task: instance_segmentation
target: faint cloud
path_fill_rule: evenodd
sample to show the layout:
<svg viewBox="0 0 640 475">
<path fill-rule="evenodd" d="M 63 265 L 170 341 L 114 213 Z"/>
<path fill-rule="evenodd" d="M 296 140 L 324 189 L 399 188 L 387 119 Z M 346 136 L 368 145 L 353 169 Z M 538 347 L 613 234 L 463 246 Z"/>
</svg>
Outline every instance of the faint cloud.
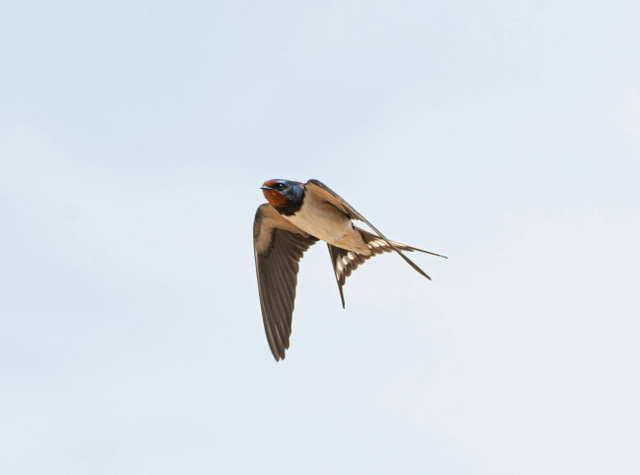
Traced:
<svg viewBox="0 0 640 475">
<path fill-rule="evenodd" d="M 640 83 L 626 89 L 625 98 L 626 105 L 625 128 L 627 133 L 631 141 L 637 150 L 640 151 Z"/>
<path fill-rule="evenodd" d="M 502 239 L 467 261 L 471 268 L 449 277 L 444 295 L 434 296 L 440 315 L 434 325 L 439 334 L 450 337 L 449 345 L 440 348 L 429 370 L 418 369 L 386 390 L 382 396 L 385 403 L 434 435 L 442 435 L 469 451 L 477 462 L 476 473 L 637 473 L 639 468 L 634 448 L 640 443 L 635 429 L 640 423 L 640 413 L 636 402 L 640 397 L 640 387 L 634 375 L 640 355 L 635 336 L 640 329 L 640 306 L 635 288 L 640 260 L 640 216 L 635 212 L 613 212 L 601 210 L 580 214 L 512 218 Z"/>
</svg>

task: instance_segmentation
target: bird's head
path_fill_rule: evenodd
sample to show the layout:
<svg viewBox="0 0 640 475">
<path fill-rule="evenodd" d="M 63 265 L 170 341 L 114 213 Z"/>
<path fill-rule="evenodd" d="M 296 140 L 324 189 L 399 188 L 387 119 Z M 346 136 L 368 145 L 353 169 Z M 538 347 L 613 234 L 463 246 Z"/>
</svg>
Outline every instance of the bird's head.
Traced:
<svg viewBox="0 0 640 475">
<path fill-rule="evenodd" d="M 264 182 L 261 188 L 266 199 L 275 209 L 283 213 L 296 207 L 301 203 L 304 192 L 303 183 L 281 179 L 273 179 Z"/>
</svg>

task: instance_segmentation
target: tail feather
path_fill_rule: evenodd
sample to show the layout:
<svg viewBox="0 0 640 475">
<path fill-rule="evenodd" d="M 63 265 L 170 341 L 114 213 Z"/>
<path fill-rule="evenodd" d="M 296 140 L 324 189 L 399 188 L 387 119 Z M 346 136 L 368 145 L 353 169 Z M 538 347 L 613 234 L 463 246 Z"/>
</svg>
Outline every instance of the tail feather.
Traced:
<svg viewBox="0 0 640 475">
<path fill-rule="evenodd" d="M 328 244 L 328 247 L 340 295 L 343 308 L 345 308 L 345 304 L 343 288 L 347 277 L 362 264 L 373 256 L 388 252 L 393 252 L 395 249 L 391 246 L 382 238 L 365 230 L 355 227 L 356 230 L 360 232 L 365 242 L 371 251 L 370 255 L 366 256 Z M 448 258 L 442 255 L 420 249 L 393 241 L 389 241 L 398 249 L 411 252 L 416 251 L 421 252 L 444 258 Z"/>
</svg>

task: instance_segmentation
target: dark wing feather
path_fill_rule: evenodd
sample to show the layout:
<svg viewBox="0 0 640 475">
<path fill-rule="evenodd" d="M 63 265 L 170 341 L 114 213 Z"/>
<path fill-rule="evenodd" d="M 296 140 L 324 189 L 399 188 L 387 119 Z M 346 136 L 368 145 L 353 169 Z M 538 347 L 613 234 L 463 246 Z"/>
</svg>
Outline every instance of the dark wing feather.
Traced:
<svg viewBox="0 0 640 475">
<path fill-rule="evenodd" d="M 354 227 L 360 233 L 371 251 L 370 255 L 366 256 L 327 244 L 331 258 L 337 283 L 338 285 L 343 308 L 345 307 L 345 303 L 343 289 L 346 279 L 351 273 L 367 260 L 377 255 L 388 252 L 392 252 L 394 249 L 387 240 L 366 231 L 360 228 Z M 396 249 L 410 252 L 415 251 L 423 252 L 441 257 L 446 257 L 434 253 L 416 248 L 396 242 L 390 241 Z"/>
<path fill-rule="evenodd" d="M 330 203 L 342 211 L 352 219 L 356 219 L 364 222 L 383 239 L 390 248 L 395 251 L 410 265 L 419 273 L 431 281 L 431 278 L 419 267 L 412 261 L 402 253 L 400 249 L 391 241 L 386 238 L 380 231 L 343 199 L 320 181 L 311 178 L 305 185 L 306 191 L 313 193 L 318 197 Z"/>
<path fill-rule="evenodd" d="M 258 208 L 254 224 L 254 250 L 259 293 L 265 331 L 270 348 L 276 360 L 283 359 L 288 348 L 291 331 L 299 261 L 303 254 L 317 239 L 296 227 L 279 215 L 277 211 L 267 203 Z"/>
</svg>

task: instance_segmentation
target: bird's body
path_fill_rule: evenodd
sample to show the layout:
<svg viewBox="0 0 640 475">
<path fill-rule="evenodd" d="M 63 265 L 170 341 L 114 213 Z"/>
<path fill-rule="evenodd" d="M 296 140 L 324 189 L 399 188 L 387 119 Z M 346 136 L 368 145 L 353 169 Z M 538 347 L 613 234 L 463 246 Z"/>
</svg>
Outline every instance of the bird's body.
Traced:
<svg viewBox="0 0 640 475">
<path fill-rule="evenodd" d="M 321 240 L 334 246 L 368 256 L 371 252 L 360 234 L 354 227 L 350 218 L 331 204 L 320 199 L 312 193 L 305 193 L 300 209 L 295 214 L 283 217 L 294 225 Z"/>
<path fill-rule="evenodd" d="M 395 251 L 420 274 L 430 279 L 416 264 L 404 255 L 401 251 L 417 251 L 438 255 L 389 240 L 344 200 L 318 180 L 310 180 L 306 183 L 278 179 L 265 181 L 262 188 L 269 204 L 263 204 L 257 210 L 254 225 L 254 251 L 263 319 L 268 342 L 276 360 L 283 358 L 289 345 L 297 279 L 298 263 L 304 252 L 319 239 L 327 243 L 344 308 L 343 286 L 347 277 L 361 264 L 371 257 L 380 253 Z M 377 235 L 354 226 L 351 219 L 358 219 L 370 226 Z"/>
</svg>

